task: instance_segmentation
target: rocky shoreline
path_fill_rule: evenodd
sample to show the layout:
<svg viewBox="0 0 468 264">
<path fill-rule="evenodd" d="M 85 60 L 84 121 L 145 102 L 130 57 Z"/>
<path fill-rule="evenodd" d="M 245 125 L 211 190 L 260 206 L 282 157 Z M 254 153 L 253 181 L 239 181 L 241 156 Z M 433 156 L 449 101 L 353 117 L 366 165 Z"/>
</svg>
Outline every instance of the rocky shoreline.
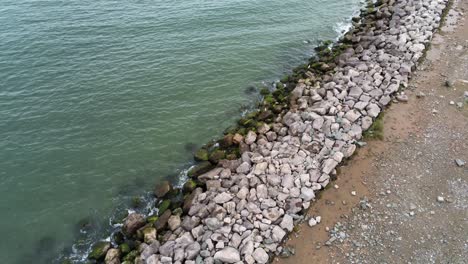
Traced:
<svg viewBox="0 0 468 264">
<path fill-rule="evenodd" d="M 316 49 L 318 56 L 311 59 L 309 63 L 295 69 L 292 75 L 281 80 L 273 92 L 264 88 L 261 92 L 264 98 L 257 111 L 241 119 L 237 127 L 227 130 L 223 138 L 198 150 L 194 158 L 200 162 L 187 173 L 190 178 L 180 191 L 166 182 L 155 188 L 155 194 L 160 200 L 157 215 L 147 217 L 133 212 L 124 220 L 122 231 L 114 234 L 111 242 L 104 241 L 96 243 L 88 257 L 92 262 L 109 264 L 128 263 L 268 263 L 274 255 L 288 254 L 281 243 L 298 222 L 304 220 L 304 212 L 314 200 L 316 193 L 325 188 L 337 176 L 337 166 L 352 155 L 361 144 L 364 132 L 370 129 L 385 107 L 394 100 L 405 100 L 403 89 L 407 86 L 411 73 L 424 55 L 434 32 L 439 26 L 449 0 L 414 1 L 410 0 L 382 0 L 370 4 L 353 20 L 354 26 L 337 44 L 326 42 Z"/>
</svg>

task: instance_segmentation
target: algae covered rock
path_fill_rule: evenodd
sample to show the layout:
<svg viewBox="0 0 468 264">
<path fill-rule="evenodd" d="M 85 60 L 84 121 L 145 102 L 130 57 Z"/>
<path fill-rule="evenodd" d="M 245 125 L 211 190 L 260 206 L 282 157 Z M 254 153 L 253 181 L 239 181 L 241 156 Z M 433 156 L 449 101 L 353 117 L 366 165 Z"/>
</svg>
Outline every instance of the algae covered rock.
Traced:
<svg viewBox="0 0 468 264">
<path fill-rule="evenodd" d="M 128 254 L 124 256 L 123 260 L 125 261 L 129 261 L 129 262 L 133 263 L 134 259 L 138 256 L 138 251 L 136 250 L 132 250 L 132 251 L 128 253 Z"/>
<path fill-rule="evenodd" d="M 157 232 L 155 228 L 153 227 L 147 227 L 142 230 L 143 235 L 143 239 L 145 243 L 149 244 L 156 240 L 157 238 Z"/>
<path fill-rule="evenodd" d="M 111 243 L 106 241 L 102 241 L 95 243 L 92 247 L 91 251 L 88 256 L 88 259 L 97 260 L 101 260 L 105 258 L 107 252 L 110 248 L 111 247 Z"/>
<path fill-rule="evenodd" d="M 161 216 L 166 210 L 170 208 L 171 202 L 170 200 L 166 199 L 167 200 L 163 200 L 158 207 L 158 215 Z"/>
<path fill-rule="evenodd" d="M 196 189 L 197 185 L 197 184 L 194 180 L 190 179 L 188 181 L 184 183 L 183 188 L 183 192 L 185 193 L 189 193 Z"/>
<path fill-rule="evenodd" d="M 198 150 L 197 150 L 194 155 L 194 159 L 197 161 L 207 161 L 209 157 L 209 153 L 207 149 L 202 148 Z"/>
<path fill-rule="evenodd" d="M 213 165 L 208 161 L 204 161 L 200 163 L 191 168 L 187 173 L 188 176 L 191 177 L 195 177 L 204 173 L 212 169 L 213 167 Z"/>
<path fill-rule="evenodd" d="M 122 254 L 126 254 L 130 252 L 131 250 L 131 246 L 130 248 L 129 244 L 125 243 L 123 243 L 119 245 L 119 248 Z"/>
<path fill-rule="evenodd" d="M 220 160 L 225 158 L 225 151 L 217 149 L 212 152 L 209 157 L 209 161 L 214 164 L 217 164 L 219 161 Z"/>
</svg>

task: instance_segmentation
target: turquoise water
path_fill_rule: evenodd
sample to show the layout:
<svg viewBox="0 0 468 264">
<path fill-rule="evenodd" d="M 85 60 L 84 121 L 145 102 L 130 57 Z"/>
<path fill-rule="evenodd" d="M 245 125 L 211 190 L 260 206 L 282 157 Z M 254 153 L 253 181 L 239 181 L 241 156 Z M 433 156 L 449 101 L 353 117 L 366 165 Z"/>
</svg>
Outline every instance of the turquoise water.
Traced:
<svg viewBox="0 0 468 264">
<path fill-rule="evenodd" d="M 163 178 L 176 180 L 180 172 L 191 164 L 190 143 L 200 144 L 216 137 L 239 117 L 243 106 L 252 104 L 258 95 L 246 92 L 247 88 L 276 80 L 307 58 L 319 40 L 336 38 L 341 28 L 358 8 L 359 0 L 260 1 L 256 0 L 129 1 L 93 0 L 0 0 L 0 210 L 2 214 L 0 221 L 0 255 L 3 263 L 48 263 L 78 240 L 85 245 L 87 240 L 106 236 L 109 229 L 108 218 L 121 208 L 127 208 L 133 197 L 150 191 L 155 183 Z M 92 223 L 86 234 L 79 232 L 79 223 Z"/>
</svg>

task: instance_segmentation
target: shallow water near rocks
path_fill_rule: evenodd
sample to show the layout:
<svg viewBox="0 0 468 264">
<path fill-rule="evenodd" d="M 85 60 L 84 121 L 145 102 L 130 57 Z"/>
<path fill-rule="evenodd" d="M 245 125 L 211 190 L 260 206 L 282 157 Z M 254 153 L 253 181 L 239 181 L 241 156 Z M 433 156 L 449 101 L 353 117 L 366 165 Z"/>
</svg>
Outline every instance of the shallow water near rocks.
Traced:
<svg viewBox="0 0 468 264">
<path fill-rule="evenodd" d="M 2 235 L 0 253 L 3 263 L 49 263 L 65 249 L 69 254 L 73 243 L 83 244 L 108 235 L 110 217 L 120 208 L 128 208 L 134 196 L 150 191 L 155 183 L 165 177 L 176 181 L 180 172 L 191 164 L 191 149 L 218 136 L 238 118 L 244 105 L 252 105 L 257 93 L 246 93 L 248 87 L 258 87 L 263 82 L 272 82 L 306 59 L 319 40 L 336 38 L 359 7 L 358 0 L 266 1 L 129 1 L 106 1 L 0 0 L 0 155 L 0 231 Z"/>
</svg>

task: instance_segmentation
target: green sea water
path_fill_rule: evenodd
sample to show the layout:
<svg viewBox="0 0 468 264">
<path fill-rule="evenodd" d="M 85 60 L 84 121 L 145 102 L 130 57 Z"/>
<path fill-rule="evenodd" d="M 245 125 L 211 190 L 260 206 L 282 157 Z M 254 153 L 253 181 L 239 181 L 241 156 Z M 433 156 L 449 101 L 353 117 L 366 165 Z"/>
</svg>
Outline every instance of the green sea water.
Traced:
<svg viewBox="0 0 468 264">
<path fill-rule="evenodd" d="M 337 38 L 359 8 L 359 0 L 294 0 L 290 1 L 226 0 L 179 0 L 173 1 L 151 0 L 124 1 L 104 0 L 0 0 L 0 213 L 0 263 L 50 263 L 61 254 L 73 254 L 77 259 L 91 240 L 107 236 L 111 228 L 108 219 L 118 211 L 129 207 L 134 197 L 150 192 L 155 183 L 165 178 L 175 181 L 192 162 L 190 149 L 217 137 L 240 116 L 245 106 L 251 106 L 259 96 L 248 87 L 255 87 L 275 81 L 312 54 L 313 47 L 321 40 Z"/>
</svg>

